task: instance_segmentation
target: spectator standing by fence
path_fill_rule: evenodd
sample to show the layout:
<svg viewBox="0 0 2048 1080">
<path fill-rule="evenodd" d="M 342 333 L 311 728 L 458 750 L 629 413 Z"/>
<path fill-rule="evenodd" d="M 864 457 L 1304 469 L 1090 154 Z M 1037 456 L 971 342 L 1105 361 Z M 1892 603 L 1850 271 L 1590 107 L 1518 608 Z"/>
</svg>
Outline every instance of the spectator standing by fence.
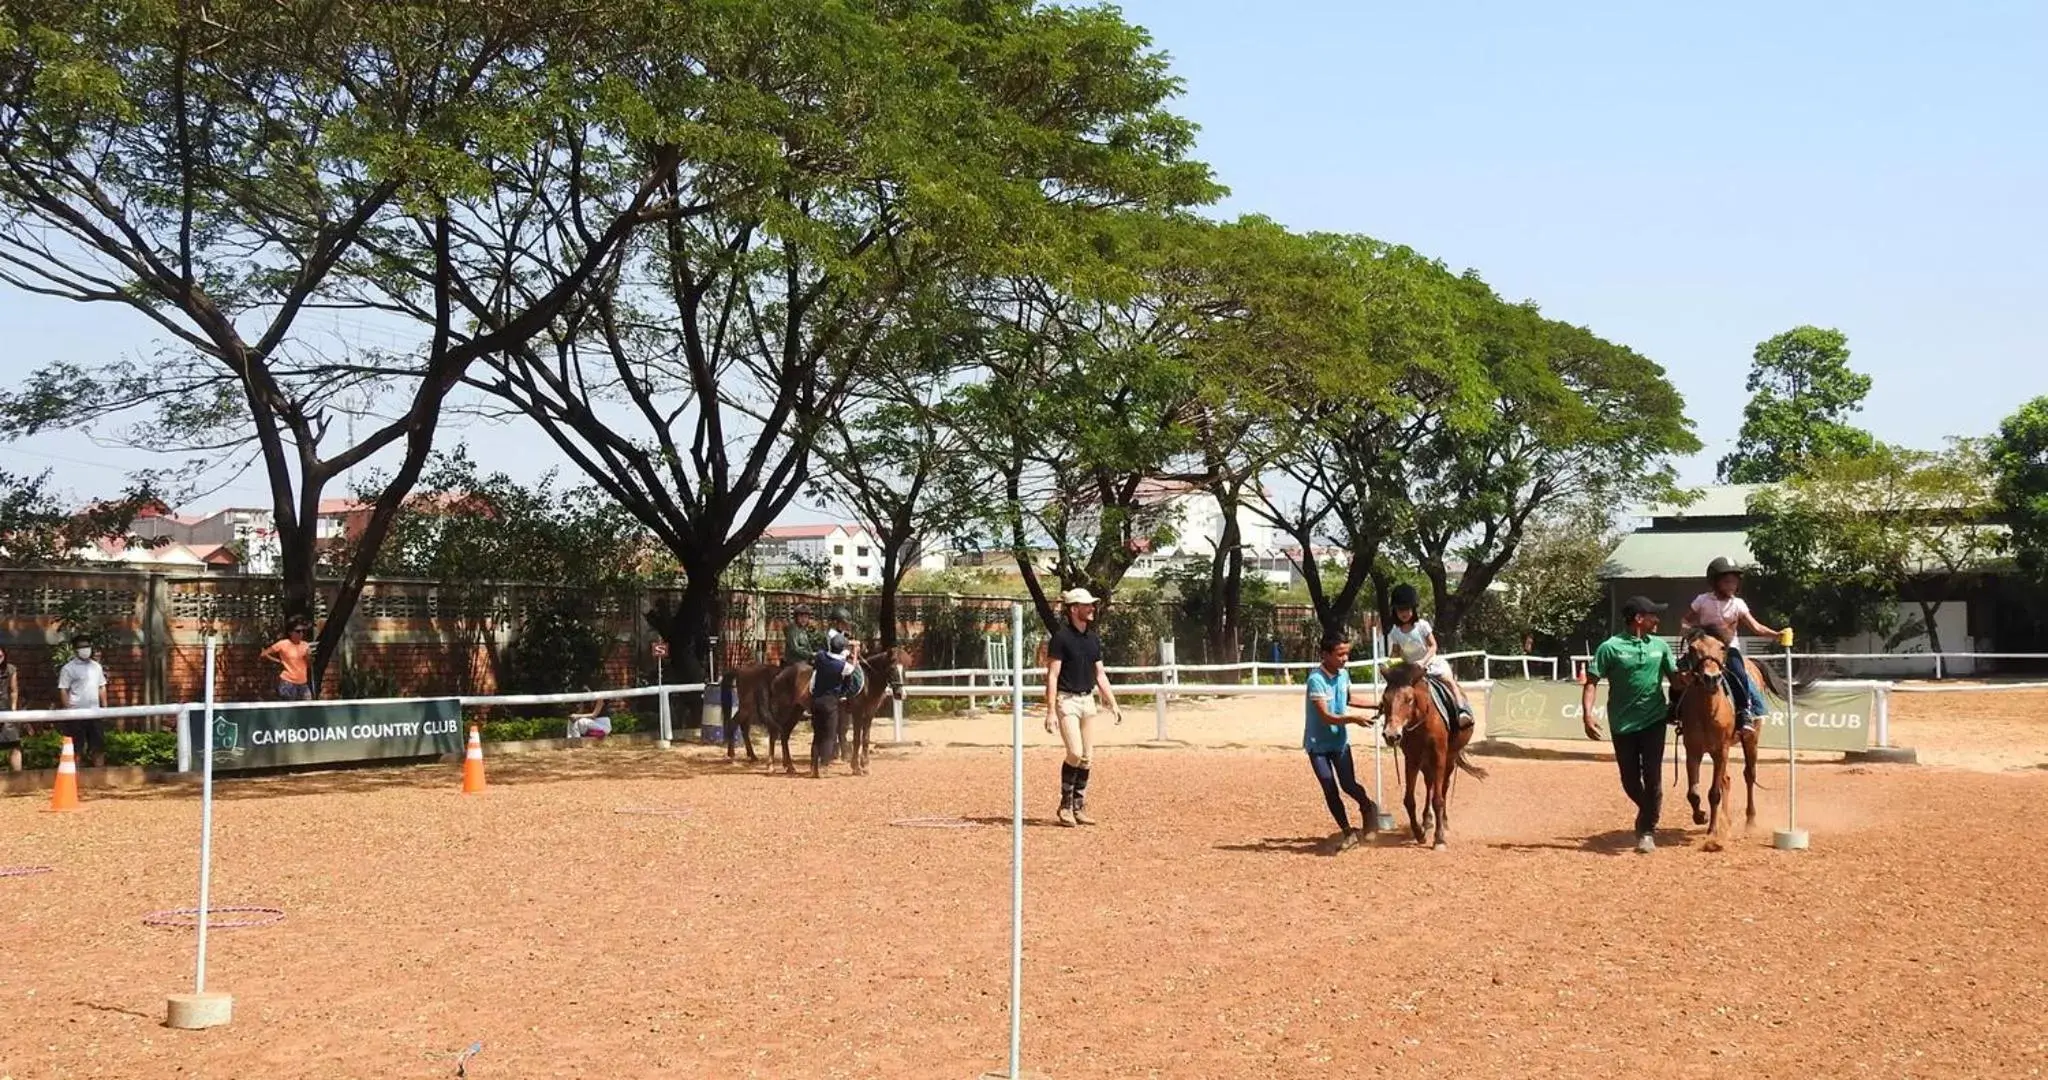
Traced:
<svg viewBox="0 0 2048 1080">
<path fill-rule="evenodd" d="M 65 711 L 98 709 L 102 707 L 108 682 L 104 669 L 95 655 L 95 643 L 91 635 L 79 634 L 72 640 L 73 656 L 59 671 L 58 690 L 61 708 Z M 104 721 L 97 718 L 81 718 L 65 722 L 67 732 L 73 740 L 80 761 L 90 760 L 94 767 L 105 767 Z"/>
<path fill-rule="evenodd" d="M 313 696 L 310 680 L 310 658 L 311 644 L 307 641 L 309 626 L 302 620 L 294 620 L 289 627 L 286 636 L 266 648 L 261 654 L 261 659 L 280 665 L 277 697 L 284 701 L 300 701 L 311 700 Z"/>
<path fill-rule="evenodd" d="M 8 659 L 4 649 L 0 649 L 0 710 L 13 712 L 19 708 L 18 673 L 16 668 Z M 23 769 L 22 748 L 22 733 L 20 725 L 12 722 L 0 722 L 0 746 L 6 746 L 9 772 L 19 772 Z"/>
</svg>

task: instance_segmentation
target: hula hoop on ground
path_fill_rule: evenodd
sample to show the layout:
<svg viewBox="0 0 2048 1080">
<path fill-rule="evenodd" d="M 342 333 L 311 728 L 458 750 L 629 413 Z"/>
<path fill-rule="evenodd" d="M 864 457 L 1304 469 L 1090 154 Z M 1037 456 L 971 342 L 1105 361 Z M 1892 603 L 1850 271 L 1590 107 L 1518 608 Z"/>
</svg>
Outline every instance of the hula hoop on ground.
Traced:
<svg viewBox="0 0 2048 1080">
<path fill-rule="evenodd" d="M 265 926 L 281 921 L 285 916 L 284 909 L 261 906 L 220 906 L 207 909 L 209 916 L 208 929 L 235 929 Z M 181 908 L 151 912 L 143 917 L 143 925 L 168 929 L 197 929 L 198 908 Z"/>
<path fill-rule="evenodd" d="M 673 816 L 678 817 L 687 815 L 689 811 L 685 808 L 655 807 L 621 807 L 615 809 L 614 813 L 624 815 L 659 816 Z"/>
<path fill-rule="evenodd" d="M 930 816 L 898 819 L 889 822 L 890 826 L 912 828 L 943 829 L 969 829 L 983 827 L 984 823 L 955 817 L 941 816 Z"/>
<path fill-rule="evenodd" d="M 53 872 L 54 867 L 48 866 L 0 866 L 0 878 L 23 877 Z"/>
</svg>

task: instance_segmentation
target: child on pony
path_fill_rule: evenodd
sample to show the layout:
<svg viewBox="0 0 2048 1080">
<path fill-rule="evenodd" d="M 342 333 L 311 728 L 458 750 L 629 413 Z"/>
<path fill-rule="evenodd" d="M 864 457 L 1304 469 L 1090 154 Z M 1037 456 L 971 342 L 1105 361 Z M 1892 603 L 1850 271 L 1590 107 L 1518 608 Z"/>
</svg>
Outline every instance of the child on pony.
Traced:
<svg viewBox="0 0 2048 1080">
<path fill-rule="evenodd" d="M 1470 728 L 1474 722 L 1469 702 L 1446 660 L 1438 655 L 1438 647 L 1431 624 L 1418 616 L 1419 596 L 1414 586 L 1403 583 L 1395 587 L 1392 593 L 1393 623 L 1386 632 L 1386 643 L 1389 656 L 1402 662 L 1420 666 L 1428 677 L 1441 681 L 1450 688 L 1457 703 L 1455 723 L 1458 728 Z"/>
<path fill-rule="evenodd" d="M 1725 681 L 1734 699 L 1738 732 L 1750 730 L 1765 713 L 1766 706 L 1749 675 L 1747 665 L 1740 650 L 1737 633 L 1745 628 L 1755 635 L 1774 638 L 1780 633 L 1756 621 L 1746 602 L 1737 595 L 1742 582 L 1742 571 L 1728 558 L 1713 559 L 1706 571 L 1710 589 L 1695 598 L 1681 622 L 1686 629 L 1699 628 L 1719 638 L 1726 646 Z"/>
</svg>

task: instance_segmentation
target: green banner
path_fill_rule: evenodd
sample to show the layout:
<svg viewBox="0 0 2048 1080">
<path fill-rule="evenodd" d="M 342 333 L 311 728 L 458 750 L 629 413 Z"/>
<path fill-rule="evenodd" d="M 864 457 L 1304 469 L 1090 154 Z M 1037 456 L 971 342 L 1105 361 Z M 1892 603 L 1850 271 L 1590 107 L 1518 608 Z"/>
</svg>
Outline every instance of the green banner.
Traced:
<svg viewBox="0 0 2048 1080">
<path fill-rule="evenodd" d="M 1496 681 L 1487 698 L 1485 735 L 1495 738 L 1584 741 L 1581 714 L 1581 686 L 1575 683 L 1516 679 Z M 1862 750 L 1871 746 L 1879 692 L 1873 687 L 1822 684 L 1795 695 L 1799 718 L 1798 745 L 1803 749 L 1839 751 Z M 1785 701 L 1765 693 L 1772 711 L 1762 734 L 1761 746 L 1781 749 L 1788 744 Z M 1606 685 L 1596 687 L 1595 715 L 1605 733 Z"/>
<path fill-rule="evenodd" d="M 461 751 L 464 745 L 459 698 L 441 698 L 391 702 L 284 705 L 215 711 L 211 734 L 217 771 L 437 756 Z M 195 709 L 187 715 L 194 748 L 193 767 L 198 768 L 199 740 L 206 737 L 204 712 Z"/>
</svg>

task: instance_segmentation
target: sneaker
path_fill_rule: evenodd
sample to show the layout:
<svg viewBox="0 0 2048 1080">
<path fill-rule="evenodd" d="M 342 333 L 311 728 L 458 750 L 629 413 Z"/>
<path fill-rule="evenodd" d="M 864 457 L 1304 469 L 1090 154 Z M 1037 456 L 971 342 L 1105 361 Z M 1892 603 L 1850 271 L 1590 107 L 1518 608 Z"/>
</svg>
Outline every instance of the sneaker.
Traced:
<svg viewBox="0 0 2048 1080">
<path fill-rule="evenodd" d="M 1644 833 L 1639 835 L 1637 842 L 1634 849 L 1636 853 L 1645 855 L 1653 853 L 1656 849 L 1653 835 L 1649 833 Z"/>
<path fill-rule="evenodd" d="M 1072 814 L 1075 824 L 1085 826 L 1092 826 L 1097 824 L 1096 820 L 1085 811 L 1085 800 L 1077 795 L 1072 808 Z"/>
<path fill-rule="evenodd" d="M 1369 801 L 1362 809 L 1364 817 L 1364 826 L 1356 831 L 1361 838 L 1375 836 L 1378 832 L 1377 820 L 1379 812 L 1379 807 Z"/>
<path fill-rule="evenodd" d="M 1336 849 L 1340 852 L 1356 848 L 1360 843 L 1360 831 L 1355 829 L 1346 829 L 1339 836 L 1336 842 Z"/>
</svg>

